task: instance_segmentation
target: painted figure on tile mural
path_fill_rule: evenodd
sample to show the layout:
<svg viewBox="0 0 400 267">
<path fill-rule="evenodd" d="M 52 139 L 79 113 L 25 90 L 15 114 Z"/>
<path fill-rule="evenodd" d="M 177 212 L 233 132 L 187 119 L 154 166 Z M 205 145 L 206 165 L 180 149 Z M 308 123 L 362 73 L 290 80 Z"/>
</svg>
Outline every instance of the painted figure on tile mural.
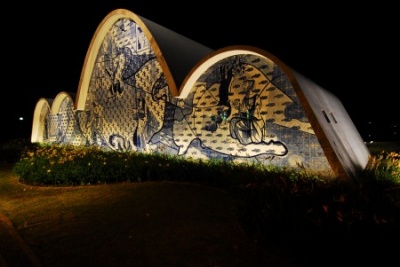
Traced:
<svg viewBox="0 0 400 267">
<path fill-rule="evenodd" d="M 103 107 L 99 104 L 97 102 L 93 102 L 92 117 L 89 125 L 92 129 L 93 139 L 95 143 L 100 144 L 102 143 L 102 130 L 103 122 L 102 124 L 103 116 Z"/>
<path fill-rule="evenodd" d="M 263 73 L 253 66 L 237 61 L 239 64 L 225 64 L 215 72 L 206 74 L 216 79 L 200 81 L 194 85 L 190 97 L 182 100 L 179 106 L 182 111 L 178 114 L 184 114 L 183 118 L 176 121 L 173 128 L 175 144 L 180 148 L 178 154 L 183 154 L 187 152 L 191 143 L 195 140 L 199 141 L 202 148 L 206 148 L 229 157 L 253 157 L 261 155 L 268 155 L 285 156 L 289 149 L 275 136 L 265 136 L 265 118 L 261 116 L 260 106 L 263 100 L 268 99 L 264 94 L 268 94 L 266 87 L 271 86 Z M 258 89 L 255 85 L 262 87 Z"/>
<path fill-rule="evenodd" d="M 124 53 L 126 49 L 122 52 L 121 52 L 114 58 L 113 59 L 110 64 L 106 64 L 105 67 L 105 73 L 107 73 L 110 78 L 111 85 L 109 87 L 109 92 L 114 102 L 115 100 L 116 102 L 116 97 L 122 93 L 123 89 L 122 85 L 124 82 L 122 76 L 123 78 L 123 72 L 125 68 L 125 62 L 127 61 L 126 57 Z"/>
<path fill-rule="evenodd" d="M 215 132 L 219 126 L 223 122 L 227 122 L 228 117 L 230 117 L 231 111 L 231 106 L 229 96 L 231 83 L 235 73 L 238 71 L 237 65 L 232 63 L 233 64 L 223 64 L 219 67 L 217 72 L 220 77 L 218 92 L 218 95 L 216 99 L 218 101 L 215 110 L 210 117 L 212 119 L 207 122 L 204 128 L 206 131 Z"/>
<path fill-rule="evenodd" d="M 63 125 L 63 117 L 62 113 L 58 113 L 57 116 L 57 125 L 56 130 L 57 128 L 56 141 L 58 143 L 63 143 L 64 141 L 65 134 Z"/>
<path fill-rule="evenodd" d="M 230 120 L 230 130 L 233 138 L 238 139 L 241 144 L 259 143 L 263 141 L 263 133 L 264 123 L 259 115 L 259 111 L 257 107 L 257 101 L 256 103 L 257 94 L 251 93 L 254 85 L 254 80 L 245 80 L 243 83 L 243 88 L 246 93 L 242 101 L 238 103 L 239 102 L 234 102 L 230 105 L 239 105 L 234 109 L 238 110 L 238 113 L 233 114 Z"/>
<path fill-rule="evenodd" d="M 85 111 L 77 112 L 76 116 L 78 125 L 81 132 L 84 136 L 86 140 L 86 145 L 102 144 L 103 140 L 101 132 L 102 126 L 103 107 L 98 103 L 95 100 L 92 104 L 92 109 Z"/>
</svg>

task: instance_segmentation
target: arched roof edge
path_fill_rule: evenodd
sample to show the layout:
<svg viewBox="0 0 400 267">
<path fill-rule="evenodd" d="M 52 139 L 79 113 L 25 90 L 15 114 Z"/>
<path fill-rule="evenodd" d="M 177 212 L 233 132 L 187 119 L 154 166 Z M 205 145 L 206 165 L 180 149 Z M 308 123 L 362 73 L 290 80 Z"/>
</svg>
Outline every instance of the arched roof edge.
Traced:
<svg viewBox="0 0 400 267">
<path fill-rule="evenodd" d="M 160 64 L 165 76 L 169 89 L 173 95 L 177 95 L 177 86 L 161 50 L 152 34 L 140 16 L 126 9 L 115 9 L 109 13 L 100 23 L 95 32 L 90 43 L 84 62 L 79 83 L 77 96 L 75 104 L 75 108 L 79 110 L 84 110 L 91 77 L 97 54 L 106 34 L 110 28 L 118 19 L 125 18 L 132 19 L 142 29 L 154 52 L 157 59 Z"/>
</svg>

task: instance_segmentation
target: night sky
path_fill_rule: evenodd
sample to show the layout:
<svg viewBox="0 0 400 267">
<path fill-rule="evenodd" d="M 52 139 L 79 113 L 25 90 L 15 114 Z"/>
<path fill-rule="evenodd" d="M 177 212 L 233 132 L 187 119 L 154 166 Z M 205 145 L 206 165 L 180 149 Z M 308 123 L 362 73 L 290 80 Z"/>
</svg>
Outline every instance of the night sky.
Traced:
<svg viewBox="0 0 400 267">
<path fill-rule="evenodd" d="M 396 122 L 400 128 L 399 66 L 400 52 L 398 12 L 393 3 L 385 5 L 383 1 L 369 4 L 365 2 L 360 6 L 323 1 L 315 5 L 282 1 L 273 4 L 263 1 L 258 4 L 254 1 L 230 2 L 225 7 L 215 1 L 197 1 L 193 2 L 167 1 L 152 3 L 148 1 L 126 1 L 120 0 L 98 1 L 84 0 L 77 3 L 70 1 L 55 1 L 51 4 L 37 2 L 26 4 L 15 2 L 9 5 L 7 15 L 1 17 L 3 28 L 3 79 L 1 117 L 3 124 L 1 138 L 30 137 L 34 107 L 40 98 L 54 98 L 60 91 L 77 92 L 81 71 L 90 42 L 99 24 L 108 13 L 117 8 L 124 8 L 208 47 L 215 50 L 232 45 L 247 45 L 254 46 L 274 55 L 287 65 L 334 94 L 339 98 L 364 139 L 400 139 L 400 131 L 394 136 L 392 127 Z M 25 117 L 19 122 L 18 117 Z"/>
</svg>

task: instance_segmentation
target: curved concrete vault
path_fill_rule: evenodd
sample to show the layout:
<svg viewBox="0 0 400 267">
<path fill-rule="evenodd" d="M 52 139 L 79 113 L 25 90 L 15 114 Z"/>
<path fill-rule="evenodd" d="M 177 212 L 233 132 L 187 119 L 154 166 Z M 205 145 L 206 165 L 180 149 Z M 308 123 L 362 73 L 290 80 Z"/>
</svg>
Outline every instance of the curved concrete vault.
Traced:
<svg viewBox="0 0 400 267">
<path fill-rule="evenodd" d="M 110 12 L 97 28 L 85 58 L 75 101 L 72 94 L 61 92 L 53 101 L 43 98 L 38 101 L 35 110 L 31 141 L 80 145 L 97 146 L 118 151 L 134 150 L 150 153 L 155 151 L 179 156 L 209 159 L 218 158 L 235 162 L 253 162 L 313 170 L 324 174 L 342 177 L 356 176 L 367 164 L 369 152 L 339 99 L 286 65 L 268 52 L 249 46 L 231 46 L 214 51 L 206 47 L 127 10 L 120 9 Z"/>
</svg>

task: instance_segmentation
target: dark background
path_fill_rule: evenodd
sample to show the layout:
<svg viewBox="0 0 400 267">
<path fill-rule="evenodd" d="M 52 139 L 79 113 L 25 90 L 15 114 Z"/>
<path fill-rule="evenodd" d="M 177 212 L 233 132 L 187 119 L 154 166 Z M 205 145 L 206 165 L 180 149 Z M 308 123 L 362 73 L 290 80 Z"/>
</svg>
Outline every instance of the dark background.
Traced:
<svg viewBox="0 0 400 267">
<path fill-rule="evenodd" d="M 2 106 L 0 111 L 2 123 L 1 140 L 18 137 L 30 138 L 34 108 L 40 98 L 54 98 L 60 91 L 77 92 L 81 71 L 90 42 L 98 26 L 108 13 L 117 8 L 124 8 L 215 50 L 232 45 L 249 45 L 263 49 L 277 57 L 290 67 L 339 97 L 364 140 L 400 141 L 400 134 L 394 126 L 400 127 L 399 108 L 399 33 L 398 12 L 394 4 L 379 2 L 364 3 L 359 5 L 325 1 L 314 4 L 280 1 L 276 3 L 250 1 L 221 3 L 214 1 L 198 1 L 194 2 L 166 1 L 159 3 L 147 1 L 100 1 L 83 0 L 77 3 L 66 1 L 24 3 L 16 2 L 10 3 L 2 16 L 3 70 Z"/>
</svg>

